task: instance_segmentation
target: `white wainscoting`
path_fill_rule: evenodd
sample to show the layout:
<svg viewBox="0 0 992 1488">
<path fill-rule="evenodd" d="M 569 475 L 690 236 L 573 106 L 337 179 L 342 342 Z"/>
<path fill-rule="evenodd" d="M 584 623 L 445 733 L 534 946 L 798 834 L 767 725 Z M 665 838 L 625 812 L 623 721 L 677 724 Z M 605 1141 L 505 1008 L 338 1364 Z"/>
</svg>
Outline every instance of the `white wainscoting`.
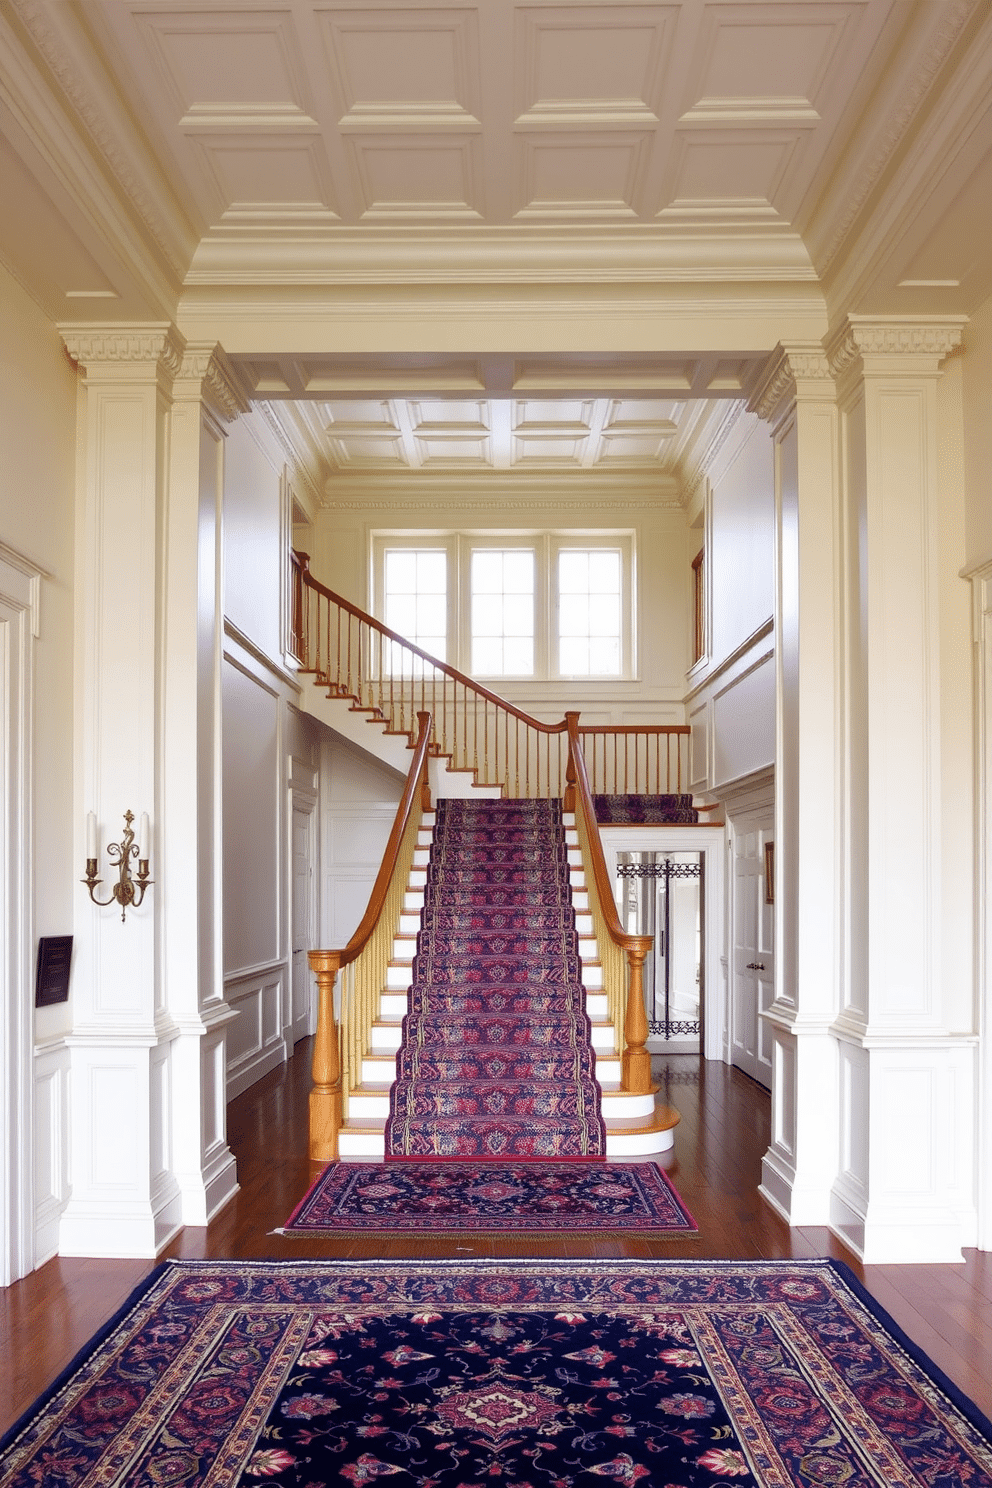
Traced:
<svg viewBox="0 0 992 1488">
<path fill-rule="evenodd" d="M 226 1095 L 228 1100 L 233 1099 L 287 1058 L 288 1052 L 284 1031 L 287 1022 L 288 994 L 288 968 L 285 960 L 281 959 L 225 975 L 225 1001 L 236 1017 L 228 1026 L 226 1039 L 227 1053 Z"/>
<path fill-rule="evenodd" d="M 68 1134 L 68 1099 L 70 1052 L 62 1039 L 36 1048 L 34 1054 L 34 1133 L 35 1139 L 34 1172 L 35 1265 L 40 1265 L 58 1252 L 60 1219 L 70 1193 Z"/>
<path fill-rule="evenodd" d="M 865 1047 L 857 1036 L 840 1034 L 840 1162 L 831 1200 L 830 1225 L 866 1263 L 961 1261 L 961 1249 L 977 1244 L 977 1215 L 973 1196 L 975 1151 L 974 1119 L 978 1044 L 974 1037 L 874 1036 Z M 870 1162 L 866 1137 L 872 1112 Z"/>
<path fill-rule="evenodd" d="M 770 619 L 725 659 L 708 670 L 687 695 L 687 720 L 691 728 L 691 786 L 694 791 L 725 794 L 728 788 L 775 764 L 776 736 L 776 710 L 773 624 Z"/>
</svg>

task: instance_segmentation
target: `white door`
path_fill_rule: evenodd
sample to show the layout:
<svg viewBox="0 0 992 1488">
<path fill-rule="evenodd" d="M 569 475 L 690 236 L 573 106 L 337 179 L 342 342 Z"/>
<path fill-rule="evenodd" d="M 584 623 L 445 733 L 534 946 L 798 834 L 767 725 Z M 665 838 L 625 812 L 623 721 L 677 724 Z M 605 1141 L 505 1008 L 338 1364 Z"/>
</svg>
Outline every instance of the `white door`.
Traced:
<svg viewBox="0 0 992 1488">
<path fill-rule="evenodd" d="M 772 1038 L 767 1023 L 758 1015 L 770 1006 L 774 995 L 774 906 L 767 901 L 765 870 L 765 847 L 773 838 L 771 819 L 759 819 L 735 826 L 733 833 L 733 857 L 731 1042 L 732 1062 L 765 1087 L 771 1088 L 771 1060 Z"/>
<path fill-rule="evenodd" d="M 311 1032 L 312 980 L 306 953 L 312 948 L 313 902 L 312 828 L 313 805 L 305 806 L 294 800 L 292 819 L 292 1039 L 294 1044 Z"/>
</svg>

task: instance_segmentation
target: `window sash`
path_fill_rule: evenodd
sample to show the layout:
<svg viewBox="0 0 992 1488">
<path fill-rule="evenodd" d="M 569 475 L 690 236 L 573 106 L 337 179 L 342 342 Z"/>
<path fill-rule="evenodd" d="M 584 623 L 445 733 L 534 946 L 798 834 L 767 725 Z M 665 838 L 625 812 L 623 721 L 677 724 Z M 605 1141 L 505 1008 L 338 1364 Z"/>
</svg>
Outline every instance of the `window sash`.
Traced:
<svg viewBox="0 0 992 1488">
<path fill-rule="evenodd" d="M 408 633 L 386 618 L 386 554 L 406 551 L 445 552 L 447 561 L 447 641 L 445 657 L 425 644 L 421 648 L 482 681 L 507 682 L 586 680 L 591 682 L 631 680 L 635 674 L 635 587 L 634 534 L 628 531 L 589 530 L 536 532 L 406 531 L 371 534 L 371 554 L 373 611 L 402 634 Z M 472 567 L 476 554 L 511 554 L 515 549 L 533 553 L 533 669 L 528 672 L 474 665 Z M 567 646 L 564 656 L 560 631 L 559 568 L 563 554 L 616 554 L 619 565 L 619 634 L 602 639 L 586 637 L 586 666 L 571 665 Z M 616 663 L 616 670 L 595 669 L 595 657 L 601 655 Z"/>
</svg>

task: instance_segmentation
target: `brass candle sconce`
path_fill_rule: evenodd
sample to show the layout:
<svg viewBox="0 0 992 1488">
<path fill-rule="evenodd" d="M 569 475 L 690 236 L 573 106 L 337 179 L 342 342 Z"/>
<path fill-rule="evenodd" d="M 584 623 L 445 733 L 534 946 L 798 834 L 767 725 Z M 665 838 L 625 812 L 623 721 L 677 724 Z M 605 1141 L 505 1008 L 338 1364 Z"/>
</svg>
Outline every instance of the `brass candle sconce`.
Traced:
<svg viewBox="0 0 992 1488">
<path fill-rule="evenodd" d="M 121 906 L 121 920 L 125 920 L 127 906 L 139 907 L 142 902 L 146 890 L 154 881 L 150 879 L 148 850 L 149 834 L 149 821 L 147 813 L 142 813 L 139 832 L 140 839 L 145 845 L 143 858 L 139 843 L 135 842 L 132 827 L 135 815 L 128 809 L 124 815 L 124 829 L 121 842 L 109 844 L 107 850 L 112 864 L 119 874 L 118 882 L 112 885 L 110 898 L 103 900 L 97 898 L 94 891 L 96 886 L 102 882 L 97 873 L 97 829 L 95 813 L 89 812 L 87 819 L 87 856 L 86 877 L 81 881 L 87 886 L 93 903 L 103 907 L 115 902 Z M 136 877 L 131 875 L 131 863 L 136 860 L 138 865 Z"/>
</svg>

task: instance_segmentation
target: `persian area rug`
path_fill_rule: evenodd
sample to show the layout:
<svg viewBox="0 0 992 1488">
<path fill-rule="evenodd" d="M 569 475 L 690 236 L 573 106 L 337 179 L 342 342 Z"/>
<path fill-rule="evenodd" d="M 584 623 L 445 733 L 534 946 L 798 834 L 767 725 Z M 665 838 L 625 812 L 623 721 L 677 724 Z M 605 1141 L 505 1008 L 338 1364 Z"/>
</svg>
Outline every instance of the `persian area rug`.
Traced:
<svg viewBox="0 0 992 1488">
<path fill-rule="evenodd" d="M 284 1233 L 306 1236 L 372 1230 L 423 1232 L 494 1230 L 551 1232 L 597 1230 L 694 1233 L 698 1227 L 665 1173 L 655 1163 L 445 1163 L 436 1167 L 421 1163 L 360 1164 L 344 1161 L 327 1167 L 286 1223 Z"/>
<path fill-rule="evenodd" d="M 691 794 L 618 795 L 597 794 L 592 797 L 597 821 L 600 825 L 697 823 L 698 813 L 692 804 L 693 798 Z"/>
<path fill-rule="evenodd" d="M 506 1161 L 605 1158 L 606 1143 L 578 950 L 561 808 L 559 800 L 438 800 L 417 948 L 385 1133 L 385 1158 Z"/>
<path fill-rule="evenodd" d="M 521 1488 L 578 1488 L 603 1480 L 654 1488 L 826 1488 L 988 1488 L 992 1481 L 992 1425 L 905 1339 L 844 1268 L 830 1262 L 363 1262 L 171 1262 L 161 1269 L 0 1446 L 0 1481 L 5 1487 L 107 1485 L 230 1488 L 257 1483 L 302 1488 L 391 1480 L 421 1488 L 461 1488 L 485 1481 Z"/>
</svg>

